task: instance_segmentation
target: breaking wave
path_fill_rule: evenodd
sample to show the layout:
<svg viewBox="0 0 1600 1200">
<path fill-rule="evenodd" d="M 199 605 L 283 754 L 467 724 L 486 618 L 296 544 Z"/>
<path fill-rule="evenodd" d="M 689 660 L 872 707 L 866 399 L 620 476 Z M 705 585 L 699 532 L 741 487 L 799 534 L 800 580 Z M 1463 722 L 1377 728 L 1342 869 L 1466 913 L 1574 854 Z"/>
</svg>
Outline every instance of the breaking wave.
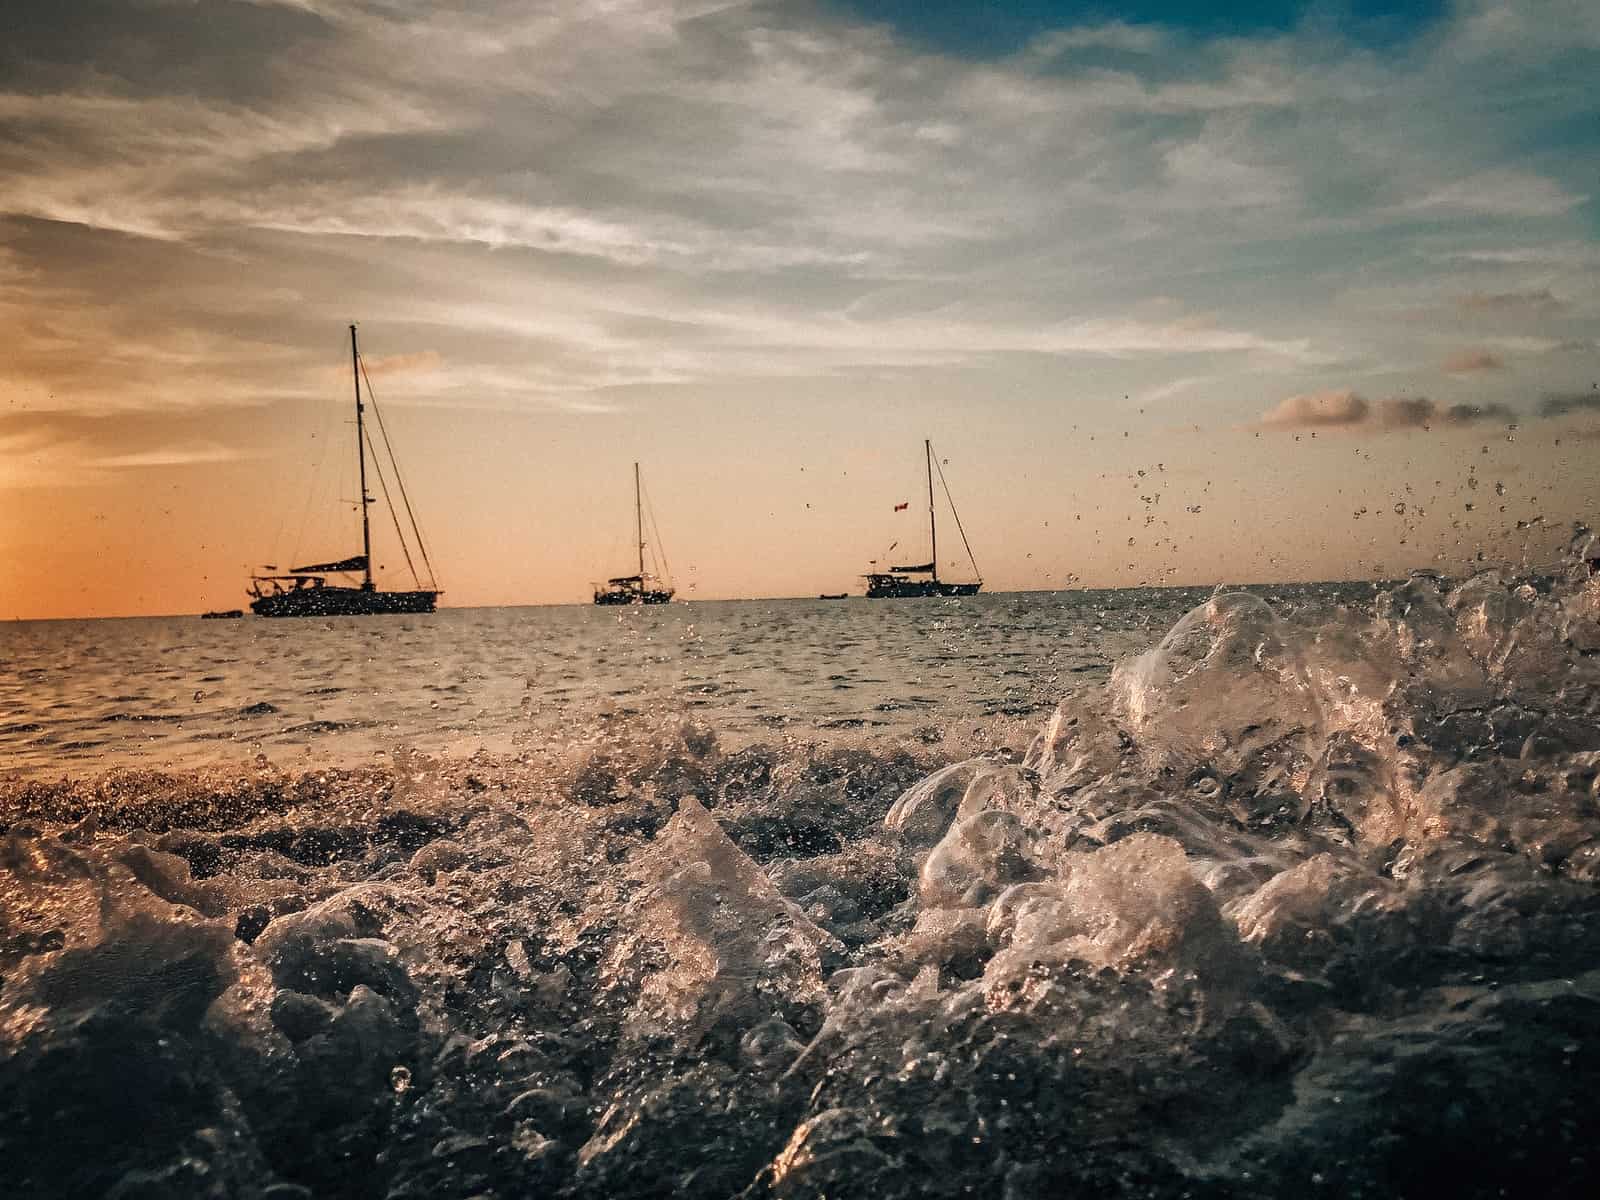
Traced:
<svg viewBox="0 0 1600 1200">
<path fill-rule="evenodd" d="M 288 774 L 134 774 L 6 785 L 0 844 L 0 1137 L 18 1194 L 41 1196 L 893 1196 L 1594 1195 L 1600 1064 L 1600 589 L 1579 546 L 1570 575 L 1551 584 L 1486 572 L 1454 587 L 1419 575 L 1363 606 L 1296 622 L 1253 595 L 1220 592 L 1184 616 L 1155 648 L 1065 699 L 1030 745 L 953 762 L 941 744 L 722 747 L 713 729 L 690 720 L 616 722 L 547 753 L 451 761 L 400 755 L 389 767 Z"/>
</svg>

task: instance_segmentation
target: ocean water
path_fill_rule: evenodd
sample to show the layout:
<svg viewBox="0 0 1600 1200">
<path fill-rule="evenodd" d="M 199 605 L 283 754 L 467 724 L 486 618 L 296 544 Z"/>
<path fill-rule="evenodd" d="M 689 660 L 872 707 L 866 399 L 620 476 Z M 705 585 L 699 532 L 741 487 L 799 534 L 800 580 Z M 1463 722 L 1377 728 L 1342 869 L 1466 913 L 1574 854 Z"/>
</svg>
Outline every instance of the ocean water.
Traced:
<svg viewBox="0 0 1600 1200">
<path fill-rule="evenodd" d="M 752 602 L 627 611 L 496 610 L 349 622 L 99 622 L 7 626 L 0 701 L 0 1145 L 17 1195 L 203 1197 L 880 1197 L 1594 1196 L 1600 1171 L 1600 589 L 1583 532 L 1564 575 L 1266 589 L 987 596 L 956 602 Z"/>
<path fill-rule="evenodd" d="M 313 766 L 355 765 L 400 747 L 457 755 L 482 750 L 501 755 L 617 717 L 697 713 L 728 739 L 774 736 L 826 739 L 852 729 L 900 737 L 1046 713 L 1078 676 L 1104 676 L 1118 656 L 1146 647 L 1209 588 L 988 595 L 913 603 L 798 600 L 713 602 L 619 609 L 588 606 L 445 610 L 429 616 L 364 619 L 202 621 L 192 617 L 12 623 L 0 626 L 0 769 L 37 776 L 137 767 L 177 769 L 268 759 Z M 1296 607 L 1373 594 L 1371 584 L 1265 589 L 1276 601 Z"/>
</svg>

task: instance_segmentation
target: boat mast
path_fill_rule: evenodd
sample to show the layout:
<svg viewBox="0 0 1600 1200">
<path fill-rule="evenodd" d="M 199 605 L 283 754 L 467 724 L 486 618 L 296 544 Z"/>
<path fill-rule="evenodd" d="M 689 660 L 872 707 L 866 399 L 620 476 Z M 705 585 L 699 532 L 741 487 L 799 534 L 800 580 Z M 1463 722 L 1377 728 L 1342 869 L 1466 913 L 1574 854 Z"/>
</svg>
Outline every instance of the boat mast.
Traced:
<svg viewBox="0 0 1600 1200">
<path fill-rule="evenodd" d="M 932 581 L 938 583 L 937 564 L 937 543 L 934 494 L 932 483 L 931 439 L 925 439 L 925 453 L 927 469 L 928 495 L 928 507 L 930 522 L 930 530 Z"/>
<path fill-rule="evenodd" d="M 367 491 L 366 481 L 364 447 L 363 406 L 361 397 L 359 357 L 357 347 L 356 326 L 353 322 L 350 326 L 355 399 L 358 451 L 360 500 L 362 522 L 364 578 L 362 589 L 366 591 L 374 590 L 374 586 L 371 567 L 369 505 L 373 502 Z"/>
<path fill-rule="evenodd" d="M 642 586 L 645 572 L 644 553 L 645 546 L 642 529 L 642 506 L 639 463 L 635 462 L 634 467 L 636 499 L 636 537 L 638 552 L 639 574 Z"/>
</svg>

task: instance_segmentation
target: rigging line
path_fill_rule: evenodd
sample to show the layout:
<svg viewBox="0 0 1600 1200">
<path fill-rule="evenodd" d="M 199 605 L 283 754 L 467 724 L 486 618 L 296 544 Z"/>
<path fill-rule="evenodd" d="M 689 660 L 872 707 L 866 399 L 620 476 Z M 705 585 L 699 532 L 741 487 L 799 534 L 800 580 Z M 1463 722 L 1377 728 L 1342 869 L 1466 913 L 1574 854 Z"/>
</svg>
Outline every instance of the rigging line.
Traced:
<svg viewBox="0 0 1600 1200">
<path fill-rule="evenodd" d="M 429 573 L 431 587 L 437 588 L 437 582 L 420 528 L 415 517 L 397 460 L 393 453 L 380 408 L 376 400 L 363 358 L 358 355 L 358 361 L 367 389 L 367 396 L 373 407 L 398 486 L 422 558 Z"/>
<path fill-rule="evenodd" d="M 313 432 L 312 439 L 315 443 L 315 457 L 305 484 L 305 501 L 300 519 L 295 528 L 293 544 L 288 548 L 290 564 L 299 558 L 313 504 L 320 500 L 327 481 L 325 469 L 328 451 L 332 442 L 333 410 L 330 406 L 322 406 L 322 419 Z M 287 509 L 270 549 L 276 560 L 286 548 L 279 539 L 289 534 L 289 517 Z"/>
<path fill-rule="evenodd" d="M 289 523 L 291 507 L 287 505 L 279 505 L 279 518 L 272 537 L 266 544 L 268 551 L 276 560 Z M 308 494 L 310 490 L 308 486 L 307 490 Z"/>
<path fill-rule="evenodd" d="M 306 501 L 289 556 L 290 565 L 301 557 L 301 551 L 304 546 L 311 512 L 314 507 L 320 509 L 324 497 L 336 503 L 340 489 L 337 472 L 326 471 L 327 451 L 332 439 L 327 436 L 328 428 L 326 421 L 322 430 L 322 447 L 314 464 L 306 493 Z M 276 546 L 272 548 L 276 556 L 280 548 Z"/>
<path fill-rule="evenodd" d="M 877 562 L 885 572 L 889 571 L 893 553 L 900 545 L 900 539 L 896 538 L 879 554 Z"/>
<path fill-rule="evenodd" d="M 958 528 L 975 574 L 981 581 L 982 576 L 971 550 L 955 505 L 942 469 L 942 465 L 935 454 L 935 466 L 938 472 L 940 481 Z"/>
<path fill-rule="evenodd" d="M 306 498 L 302 513 L 289 554 L 290 565 L 299 557 L 300 548 L 304 541 L 306 527 L 309 521 L 309 515 L 313 501 L 318 495 L 320 490 L 318 486 L 321 476 L 321 460 L 314 466 L 310 483 L 306 490 Z M 281 547 L 275 543 L 271 547 L 274 558 L 278 558 Z"/>
<path fill-rule="evenodd" d="M 654 536 L 654 540 L 651 545 L 651 554 L 659 564 L 661 578 L 670 584 L 671 578 L 670 566 L 667 562 L 653 507 L 647 490 L 641 485 L 641 492 L 643 493 L 645 510 L 648 514 L 651 530 Z"/>
<path fill-rule="evenodd" d="M 398 515 L 390 497 L 385 476 L 378 461 L 375 448 L 369 433 L 365 433 L 365 440 L 374 457 L 373 466 L 378 478 L 383 495 L 391 516 L 402 551 L 415 584 L 420 589 L 422 585 L 416 571 L 398 519 Z M 370 561 L 367 568 L 370 570 Z"/>
<path fill-rule="evenodd" d="M 363 358 L 358 355 L 358 361 L 367 389 L 367 398 L 378 421 L 379 426 L 403 502 L 422 558 L 429 573 L 429 582 L 431 587 L 437 588 L 437 582 L 420 528 L 415 518 L 397 458 L 394 456 L 380 407 L 376 399 Z M 391 514 L 399 533 L 398 518 L 390 501 Z M 413 568 L 413 576 L 419 587 L 422 586 Z M 402 536 L 402 548 L 406 544 Z M 369 435 L 367 444 L 372 444 Z M 389 499 L 386 491 L 385 499 Z"/>
<path fill-rule="evenodd" d="M 311 502 L 316 490 L 331 439 L 328 435 L 331 423 L 332 407 L 319 404 L 321 419 L 311 432 L 311 440 L 315 445 L 315 457 L 304 490 L 306 494 L 306 506 L 303 510 L 290 556 L 292 560 L 297 554 L 304 535 L 305 526 L 308 520 Z M 290 505 L 281 505 L 279 509 L 280 518 L 272 538 L 266 547 L 276 560 L 285 548 L 283 543 L 289 532 L 292 509 Z"/>
</svg>

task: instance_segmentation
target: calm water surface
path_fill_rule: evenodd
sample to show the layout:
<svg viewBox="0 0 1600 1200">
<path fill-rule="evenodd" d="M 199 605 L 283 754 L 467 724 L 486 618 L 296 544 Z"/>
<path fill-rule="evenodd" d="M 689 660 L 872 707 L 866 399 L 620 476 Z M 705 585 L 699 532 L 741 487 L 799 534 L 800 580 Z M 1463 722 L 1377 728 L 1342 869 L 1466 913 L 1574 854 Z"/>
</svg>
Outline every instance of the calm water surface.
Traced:
<svg viewBox="0 0 1600 1200">
<path fill-rule="evenodd" d="M 0 768 L 37 776 L 134 765 L 176 768 L 237 761 L 257 755 L 348 764 L 401 743 L 437 752 L 505 751 L 530 738 L 548 737 L 604 713 L 694 711 L 735 741 L 782 731 L 809 738 L 856 729 L 894 734 L 1046 711 L 1076 680 L 1103 675 L 1118 657 L 1151 644 L 1207 589 L 995 594 L 964 599 L 890 602 L 794 600 L 703 602 L 621 610 L 589 606 L 458 609 L 414 617 L 204 621 L 191 617 L 11 623 L 0 628 Z M 1326 588 L 1277 589 L 1279 600 L 1327 597 Z"/>
</svg>

